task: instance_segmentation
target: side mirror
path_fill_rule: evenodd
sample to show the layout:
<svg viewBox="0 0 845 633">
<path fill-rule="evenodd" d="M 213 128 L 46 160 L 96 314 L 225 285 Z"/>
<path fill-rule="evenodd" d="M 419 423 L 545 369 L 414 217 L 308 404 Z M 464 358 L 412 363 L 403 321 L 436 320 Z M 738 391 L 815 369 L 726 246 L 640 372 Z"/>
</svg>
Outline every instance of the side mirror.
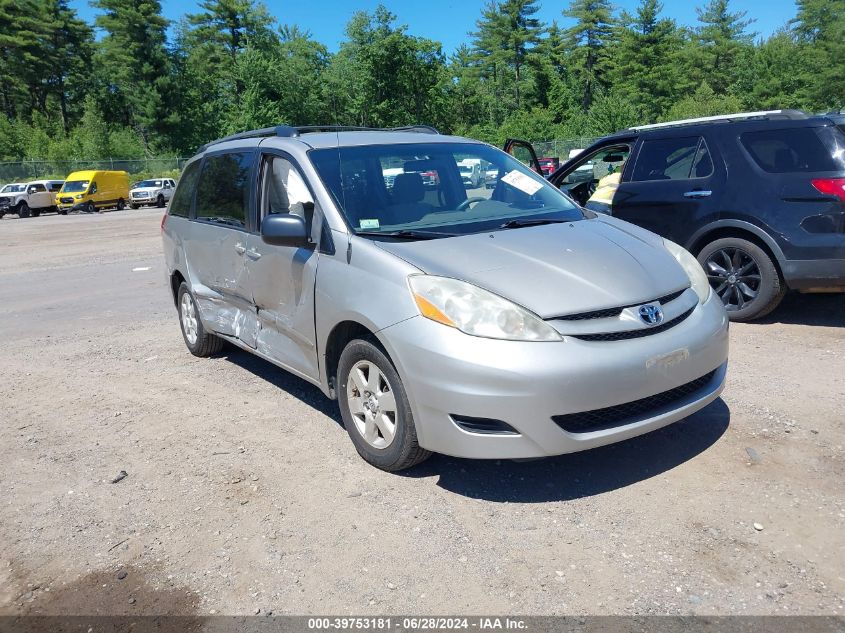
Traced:
<svg viewBox="0 0 845 633">
<path fill-rule="evenodd" d="M 265 243 L 273 245 L 297 247 L 306 247 L 309 243 L 306 222 L 301 216 L 289 214 L 273 214 L 265 217 L 261 223 L 261 237 Z"/>
</svg>

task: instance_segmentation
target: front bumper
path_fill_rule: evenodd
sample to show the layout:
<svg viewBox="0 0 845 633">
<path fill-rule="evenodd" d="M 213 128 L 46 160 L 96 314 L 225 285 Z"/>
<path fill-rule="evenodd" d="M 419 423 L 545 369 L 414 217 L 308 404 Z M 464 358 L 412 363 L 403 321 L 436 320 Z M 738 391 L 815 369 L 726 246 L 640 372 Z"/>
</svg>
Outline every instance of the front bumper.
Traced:
<svg viewBox="0 0 845 633">
<path fill-rule="evenodd" d="M 520 458 L 541 457 L 579 451 L 631 438 L 687 417 L 716 399 L 724 387 L 728 350 L 728 319 L 720 301 L 712 296 L 682 323 L 664 332 L 640 338 L 613 342 L 589 342 L 567 337 L 561 342 L 520 342 L 492 340 L 470 336 L 418 316 L 380 331 L 379 336 L 394 360 L 408 392 L 420 445 L 436 452 L 468 458 Z M 713 378 L 695 392 L 621 426 L 580 433 L 566 432 L 551 417 L 598 410 L 639 400 L 681 387 L 714 371 Z M 458 426 L 452 416 L 501 420 L 518 432 L 510 435 L 473 433 Z"/>
</svg>

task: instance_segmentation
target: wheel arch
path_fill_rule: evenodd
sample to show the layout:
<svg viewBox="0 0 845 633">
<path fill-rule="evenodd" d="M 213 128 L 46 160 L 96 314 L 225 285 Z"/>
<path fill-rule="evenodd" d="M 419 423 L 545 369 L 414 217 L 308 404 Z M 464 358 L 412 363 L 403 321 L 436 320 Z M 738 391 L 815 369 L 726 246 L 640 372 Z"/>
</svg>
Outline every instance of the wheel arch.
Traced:
<svg viewBox="0 0 845 633">
<path fill-rule="evenodd" d="M 760 228 L 749 222 L 738 220 L 721 220 L 699 229 L 686 244 L 686 248 L 697 257 L 706 244 L 719 239 L 731 237 L 745 239 L 755 244 L 761 248 L 771 257 L 779 275 L 783 280 L 783 266 L 785 259 L 782 251 L 773 238 Z"/>
<path fill-rule="evenodd" d="M 174 304 L 175 305 L 177 304 L 178 296 L 178 291 L 181 284 L 187 280 L 177 268 L 170 274 L 170 288 Z"/>
</svg>

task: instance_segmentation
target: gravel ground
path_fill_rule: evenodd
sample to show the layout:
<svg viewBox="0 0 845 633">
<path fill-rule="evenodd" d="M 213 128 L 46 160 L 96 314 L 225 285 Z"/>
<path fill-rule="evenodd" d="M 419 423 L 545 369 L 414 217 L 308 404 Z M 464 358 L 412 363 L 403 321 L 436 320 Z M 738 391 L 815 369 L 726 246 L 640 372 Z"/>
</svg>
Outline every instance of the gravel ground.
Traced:
<svg viewBox="0 0 845 633">
<path fill-rule="evenodd" d="M 762 323 L 732 326 L 731 368 L 724 397 L 685 421 L 638 439 L 589 452 L 533 462 L 473 461 L 438 456 L 405 474 L 386 474 L 366 465 L 353 450 L 336 409 L 316 388 L 246 353 L 230 349 L 216 359 L 196 359 L 186 351 L 164 280 L 159 231 L 160 210 L 140 210 L 104 214 L 0 221 L 0 420 L 0 614 L 287 613 L 731 614 L 843 614 L 845 595 L 845 495 L 843 491 L 843 412 L 845 408 L 845 296 L 789 296 L 780 310 Z"/>
</svg>

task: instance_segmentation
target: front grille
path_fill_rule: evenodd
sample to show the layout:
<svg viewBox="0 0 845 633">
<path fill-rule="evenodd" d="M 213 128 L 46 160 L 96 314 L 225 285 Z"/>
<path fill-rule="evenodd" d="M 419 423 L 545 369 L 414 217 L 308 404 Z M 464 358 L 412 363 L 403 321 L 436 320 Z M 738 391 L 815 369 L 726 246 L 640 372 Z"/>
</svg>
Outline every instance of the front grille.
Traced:
<svg viewBox="0 0 845 633">
<path fill-rule="evenodd" d="M 650 303 L 659 302 L 663 305 L 677 298 L 686 291 L 687 287 L 651 301 L 636 304 L 598 310 L 563 316 L 553 317 L 548 320 L 584 320 L 614 317 L 620 315 L 624 309 Z"/>
<path fill-rule="evenodd" d="M 63 197 L 61 198 L 60 199 L 61 203 L 68 204 L 73 203 L 74 199 L 71 197 Z"/>
<path fill-rule="evenodd" d="M 601 333 L 597 334 L 567 335 L 575 338 L 587 341 L 617 341 L 644 337 L 659 333 L 669 329 L 680 323 L 692 314 L 695 309 L 695 306 L 679 316 L 658 326 L 641 329 L 618 332 Z"/>
<path fill-rule="evenodd" d="M 454 414 L 450 416 L 457 426 L 468 432 L 479 434 L 508 435 L 519 435 L 518 431 L 503 421 L 494 419 L 459 416 Z"/>
<path fill-rule="evenodd" d="M 593 432 L 626 425 L 645 420 L 666 410 L 687 397 L 707 387 L 714 377 L 717 370 L 713 370 L 706 375 L 673 389 L 628 403 L 595 410 L 571 414 L 553 416 L 552 420 L 562 429 L 571 433 L 582 433 Z"/>
</svg>

